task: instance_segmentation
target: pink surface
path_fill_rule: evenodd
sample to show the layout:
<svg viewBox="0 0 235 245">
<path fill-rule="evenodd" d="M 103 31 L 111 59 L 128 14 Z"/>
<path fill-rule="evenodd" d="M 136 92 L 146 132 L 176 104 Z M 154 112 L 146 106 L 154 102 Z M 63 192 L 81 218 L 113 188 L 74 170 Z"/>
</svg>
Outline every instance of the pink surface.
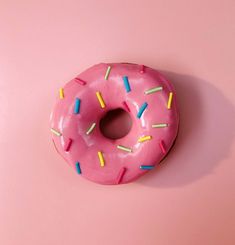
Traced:
<svg viewBox="0 0 235 245">
<path fill-rule="evenodd" d="M 235 190 L 235 141 L 234 137 L 235 113 L 235 69 L 235 53 L 234 0 L 215 0 L 193 1 L 183 0 L 121 1 L 23 1 L 1 1 L 0 6 L 0 89 L 0 152 L 1 156 L 0 167 L 0 245 L 49 245 L 53 244 L 116 245 L 120 244 L 143 245 L 167 244 L 182 245 L 194 244 L 231 245 L 235 243 Z M 148 174 L 135 183 L 111 187 L 98 185 L 79 178 L 54 151 L 50 138 L 48 119 L 53 105 L 55 92 L 67 81 L 86 68 L 97 62 L 118 62 L 125 61 L 145 64 L 162 71 L 175 85 L 181 110 L 181 120 L 180 131 L 177 143 L 167 159 L 166 164 Z"/>
<path fill-rule="evenodd" d="M 56 130 L 60 135 L 52 133 L 52 138 L 55 145 L 56 149 L 72 168 L 76 169 L 78 163 L 81 176 L 100 184 L 109 184 L 113 185 L 121 183 L 128 183 L 135 180 L 146 173 L 147 171 L 140 168 L 142 165 L 155 166 L 164 158 L 174 142 L 178 132 L 179 116 L 176 95 L 171 83 L 167 80 L 158 72 L 149 67 L 145 67 L 144 72 L 140 72 L 142 69 L 140 65 L 115 63 L 109 64 L 101 63 L 88 68 L 75 78 L 70 81 L 63 86 L 63 95 L 60 97 L 57 90 L 57 99 L 51 115 L 51 128 Z M 105 116 L 107 112 L 118 108 L 126 109 L 122 102 L 125 102 L 129 109 L 132 122 L 132 127 L 129 133 L 124 137 L 115 140 L 106 138 L 100 130 L 99 123 L 101 119 Z M 152 128 L 153 124 L 165 123 L 169 126 L 162 128 Z M 145 91 L 156 87 L 162 90 L 149 94 L 145 94 Z M 125 75 L 128 79 L 129 87 L 127 92 L 122 79 Z M 148 103 L 146 109 L 137 117 L 141 107 L 144 103 Z M 86 134 L 87 130 L 94 122 L 96 126 L 90 134 Z M 104 104 L 101 106 L 95 94 L 99 92 Z M 168 98 L 170 93 L 173 93 L 173 98 L 171 104 L 168 109 Z M 124 146 L 129 148 L 131 152 L 122 151 L 116 147 Z M 108 66 L 110 66 L 111 70 L 107 80 L 104 79 Z M 143 142 L 139 142 L 139 138 L 149 136 L 150 140 Z M 75 100 L 80 100 L 79 110 L 75 110 Z M 98 151 L 102 154 L 104 163 L 101 164 L 98 157 Z M 125 125 L 125 121 L 120 123 L 119 128 L 113 128 L 113 130 L 120 130 Z M 87 83 L 83 86 L 77 82 L 78 78 Z M 119 176 L 125 168 L 125 173 L 120 180 Z M 69 151 L 66 147 L 71 141 Z M 163 144 L 163 149 L 159 146 Z"/>
</svg>

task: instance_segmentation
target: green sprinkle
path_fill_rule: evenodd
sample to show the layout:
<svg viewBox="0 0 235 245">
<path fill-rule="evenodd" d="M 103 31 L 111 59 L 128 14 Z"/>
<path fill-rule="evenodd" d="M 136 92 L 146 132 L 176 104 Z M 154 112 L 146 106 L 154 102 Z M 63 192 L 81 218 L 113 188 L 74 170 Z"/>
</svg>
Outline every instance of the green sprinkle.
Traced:
<svg viewBox="0 0 235 245">
<path fill-rule="evenodd" d="M 162 87 L 155 87 L 153 88 L 152 88 L 148 90 L 145 91 L 145 94 L 148 94 L 146 95 L 154 93 L 158 91 L 160 91 L 164 88 Z"/>
<path fill-rule="evenodd" d="M 108 66 L 105 76 L 105 80 L 108 80 L 109 75 L 111 70 L 111 66 Z"/>
<path fill-rule="evenodd" d="M 86 133 L 88 135 L 92 132 L 96 125 L 96 123 L 92 123 L 92 124 L 88 129 Z"/>
<path fill-rule="evenodd" d="M 129 152 L 131 153 L 132 151 L 132 149 L 124 146 L 118 145 L 117 148 L 124 151 Z"/>
<path fill-rule="evenodd" d="M 161 128 L 168 127 L 168 124 L 164 123 L 160 123 L 162 124 L 154 124 L 153 123 L 152 128 Z"/>
</svg>

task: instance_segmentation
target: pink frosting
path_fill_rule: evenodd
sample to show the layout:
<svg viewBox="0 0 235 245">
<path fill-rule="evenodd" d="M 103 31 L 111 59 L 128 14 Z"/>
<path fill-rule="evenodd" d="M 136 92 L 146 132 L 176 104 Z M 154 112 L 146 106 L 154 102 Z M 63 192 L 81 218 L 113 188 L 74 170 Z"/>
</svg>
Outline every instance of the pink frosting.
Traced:
<svg viewBox="0 0 235 245">
<path fill-rule="evenodd" d="M 163 159 L 173 144 L 178 132 L 179 116 L 177 105 L 175 92 L 169 81 L 157 71 L 148 67 L 144 67 L 144 73 L 141 65 L 123 63 L 103 64 L 94 65 L 94 66 L 81 73 L 78 77 L 87 84 L 81 84 L 76 78 L 67 83 L 64 87 L 64 98 L 58 97 L 57 101 L 51 114 L 51 127 L 62 134 L 58 135 L 52 134 L 53 141 L 60 155 L 77 171 L 76 163 L 79 163 L 81 175 L 92 181 L 103 184 L 114 184 L 127 183 L 135 180 L 150 170 L 140 169 L 141 165 L 155 166 Z M 126 107 L 123 104 L 124 100 L 128 106 L 133 123 L 131 130 L 125 137 L 114 140 L 104 137 L 99 128 L 99 120 L 110 110 L 118 108 L 122 108 L 127 111 Z M 102 109 L 96 95 L 97 90 L 101 93 L 106 106 Z M 123 80 L 124 75 L 128 77 L 131 90 L 130 92 L 126 92 Z M 80 106 L 78 115 L 74 113 L 75 99 L 80 98 Z M 141 117 L 137 117 L 138 111 L 144 102 L 148 104 Z M 151 94 L 145 94 L 145 91 L 155 87 L 162 87 L 162 90 L 156 92 Z M 132 149 L 132 152 L 127 152 L 117 148 L 118 144 Z M 97 123 L 94 129 L 89 135 L 85 134 L 92 123 Z M 102 168 L 98 155 L 98 151 L 102 152 L 104 160 L 104 165 Z M 151 136 L 150 140 L 140 143 L 138 139 L 144 136 Z M 170 92 L 174 93 L 173 94 L 170 110 L 167 106 Z M 166 123 L 168 127 L 152 128 L 152 124 L 161 124 Z M 105 76 L 108 66 L 112 66 L 107 80 L 105 80 Z"/>
</svg>

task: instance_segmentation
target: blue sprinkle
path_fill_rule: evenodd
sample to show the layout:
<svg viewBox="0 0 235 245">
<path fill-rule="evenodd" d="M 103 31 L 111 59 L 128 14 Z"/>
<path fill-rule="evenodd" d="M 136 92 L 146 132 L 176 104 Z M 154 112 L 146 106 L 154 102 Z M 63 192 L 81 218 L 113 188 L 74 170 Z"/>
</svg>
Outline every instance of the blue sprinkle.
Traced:
<svg viewBox="0 0 235 245">
<path fill-rule="evenodd" d="M 81 101 L 79 98 L 76 98 L 75 101 L 74 110 L 74 114 L 79 114 L 80 109 L 80 105 Z"/>
<path fill-rule="evenodd" d="M 137 114 L 137 118 L 140 118 L 147 107 L 148 106 L 147 102 L 144 102 L 141 106 L 138 113 Z"/>
<path fill-rule="evenodd" d="M 125 76 L 123 78 L 125 88 L 127 93 L 131 91 L 131 90 L 128 78 L 129 77 Z"/>
<path fill-rule="evenodd" d="M 145 170 L 150 170 L 154 168 L 154 166 L 150 165 L 142 165 L 141 164 L 140 169 Z"/>
<path fill-rule="evenodd" d="M 80 163 L 78 162 L 76 162 L 76 169 L 78 174 L 82 174 L 81 173 Z"/>
</svg>

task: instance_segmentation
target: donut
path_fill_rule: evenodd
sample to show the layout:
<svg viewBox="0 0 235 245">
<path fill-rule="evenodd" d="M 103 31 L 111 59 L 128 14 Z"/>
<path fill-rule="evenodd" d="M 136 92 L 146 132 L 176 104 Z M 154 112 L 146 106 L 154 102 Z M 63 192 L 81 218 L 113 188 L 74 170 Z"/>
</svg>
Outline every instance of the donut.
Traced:
<svg viewBox="0 0 235 245">
<path fill-rule="evenodd" d="M 177 136 L 179 123 L 179 114 L 175 91 L 171 83 L 158 71 L 147 66 L 127 63 L 112 63 L 108 64 L 103 63 L 92 66 L 70 81 L 62 88 L 58 89 L 57 98 L 50 117 L 50 128 L 52 135 L 52 140 L 57 151 L 74 170 L 80 175 L 91 181 L 101 184 L 112 185 L 128 183 L 137 179 L 156 167 L 165 157 L 171 148 Z M 120 110 L 128 117 L 131 122 L 131 127 L 129 124 L 129 132 L 119 137 L 107 137 L 102 130 L 101 122 L 111 111 Z M 118 129 L 111 126 L 108 131 L 116 130 L 119 134 L 126 127 L 125 122 L 118 121 Z"/>
</svg>

